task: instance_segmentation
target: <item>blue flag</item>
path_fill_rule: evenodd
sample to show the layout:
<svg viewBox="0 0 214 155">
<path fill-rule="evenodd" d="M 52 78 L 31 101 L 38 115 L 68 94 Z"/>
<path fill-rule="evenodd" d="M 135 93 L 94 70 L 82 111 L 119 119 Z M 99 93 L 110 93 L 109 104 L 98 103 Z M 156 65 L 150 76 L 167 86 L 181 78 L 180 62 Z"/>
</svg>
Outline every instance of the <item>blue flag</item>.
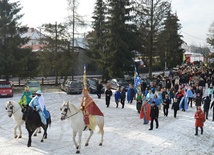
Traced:
<svg viewBox="0 0 214 155">
<path fill-rule="evenodd" d="M 135 65 L 135 67 L 134 70 L 135 68 L 134 73 L 134 87 L 137 87 L 141 85 L 141 80 L 137 72 L 136 67 Z"/>
</svg>

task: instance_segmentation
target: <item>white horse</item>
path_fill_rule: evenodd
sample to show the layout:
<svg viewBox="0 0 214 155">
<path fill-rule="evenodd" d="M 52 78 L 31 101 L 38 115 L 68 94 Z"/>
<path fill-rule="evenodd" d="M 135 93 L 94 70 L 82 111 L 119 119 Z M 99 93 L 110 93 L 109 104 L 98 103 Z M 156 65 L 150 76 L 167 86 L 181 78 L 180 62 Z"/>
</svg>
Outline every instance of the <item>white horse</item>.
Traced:
<svg viewBox="0 0 214 155">
<path fill-rule="evenodd" d="M 22 120 L 23 112 L 22 114 L 22 109 L 19 103 L 14 101 L 10 101 L 6 102 L 6 107 L 5 107 L 7 111 L 9 117 L 13 116 L 14 121 L 15 119 L 16 124 L 14 128 L 14 138 L 22 138 L 22 134 L 21 125 L 25 122 Z M 36 133 L 41 133 L 41 129 L 39 127 L 34 135 L 35 136 L 38 134 Z M 16 131 L 18 127 L 19 131 L 19 134 L 20 132 L 19 136 L 17 136 L 17 132 Z"/>
<path fill-rule="evenodd" d="M 89 145 L 89 141 L 94 132 L 94 131 L 89 128 L 85 125 L 84 118 L 84 116 L 81 110 L 80 110 L 75 106 L 69 102 L 64 102 L 60 110 L 61 110 L 61 120 L 70 119 L 71 122 L 71 126 L 73 130 L 73 141 L 75 145 L 77 150 L 76 152 L 77 154 L 80 153 L 81 145 L 82 132 L 88 129 L 90 130 L 90 134 L 85 144 L 85 146 L 87 146 Z M 99 133 L 101 133 L 101 142 L 98 144 L 101 146 L 102 146 L 104 133 L 104 116 L 101 116 L 95 115 L 96 120 L 96 124 L 99 128 Z M 76 136 L 78 132 L 78 144 L 76 141 Z"/>
</svg>

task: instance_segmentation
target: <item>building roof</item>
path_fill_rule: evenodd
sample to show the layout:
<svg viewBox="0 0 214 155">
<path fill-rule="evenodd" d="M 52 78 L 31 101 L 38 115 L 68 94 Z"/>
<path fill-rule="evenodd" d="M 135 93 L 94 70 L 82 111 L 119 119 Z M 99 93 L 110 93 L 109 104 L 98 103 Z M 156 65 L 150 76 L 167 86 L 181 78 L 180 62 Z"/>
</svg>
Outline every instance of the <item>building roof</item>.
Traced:
<svg viewBox="0 0 214 155">
<path fill-rule="evenodd" d="M 74 47 L 78 47 L 84 49 L 86 49 L 87 43 L 85 39 L 83 38 L 75 38 L 74 41 Z M 71 43 L 72 43 L 72 42 L 71 41 Z"/>
<path fill-rule="evenodd" d="M 202 56 L 202 54 L 200 53 L 195 53 L 186 51 L 184 54 L 187 55 L 193 55 L 198 56 Z"/>
<path fill-rule="evenodd" d="M 33 28 L 29 28 L 27 32 L 21 35 L 22 38 L 25 38 L 26 37 L 30 39 L 28 43 L 27 44 L 22 46 L 21 48 L 32 48 L 32 52 L 36 52 L 42 49 L 45 45 L 40 43 L 40 39 L 43 38 L 45 38 L 45 35 L 44 35 L 39 31 L 38 30 Z M 74 47 L 85 49 L 87 45 L 86 40 L 83 38 L 75 38 L 74 41 Z M 72 45 L 72 39 L 71 41 L 71 47 Z"/>
<path fill-rule="evenodd" d="M 28 44 L 24 45 L 20 48 L 31 48 L 32 50 L 32 52 L 36 52 L 42 49 L 45 45 L 42 44 L 38 45 L 26 45 Z"/>
<path fill-rule="evenodd" d="M 39 40 L 40 38 L 44 38 L 45 37 L 41 32 L 34 28 L 29 28 L 27 32 L 21 35 L 22 39 L 23 38 L 27 37 L 31 39 L 29 40 Z"/>
</svg>

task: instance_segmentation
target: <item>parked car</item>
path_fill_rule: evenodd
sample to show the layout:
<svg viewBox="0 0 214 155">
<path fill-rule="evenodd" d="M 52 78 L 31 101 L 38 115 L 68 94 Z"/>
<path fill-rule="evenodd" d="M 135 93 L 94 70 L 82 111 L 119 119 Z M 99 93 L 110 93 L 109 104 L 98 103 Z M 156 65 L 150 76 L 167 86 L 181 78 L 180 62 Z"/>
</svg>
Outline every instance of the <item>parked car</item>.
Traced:
<svg viewBox="0 0 214 155">
<path fill-rule="evenodd" d="M 99 81 L 97 79 L 91 78 L 87 78 L 87 87 L 90 94 L 96 94 L 97 92 L 97 85 Z M 104 93 L 105 92 L 105 88 L 104 85 L 101 91 L 101 93 Z"/>
<path fill-rule="evenodd" d="M 128 82 L 121 78 L 114 78 L 116 79 L 111 79 L 110 81 L 112 90 L 113 89 L 118 89 L 116 88 L 120 87 L 123 88 L 121 87 L 125 88 L 126 92 L 128 90 L 129 84 Z"/>
<path fill-rule="evenodd" d="M 12 84 L 8 81 L 0 81 L 0 97 L 4 97 L 8 96 L 9 97 L 13 97 L 13 89 Z"/>
<path fill-rule="evenodd" d="M 32 96 L 35 96 L 37 91 L 39 90 L 43 90 L 41 88 L 40 82 L 37 80 L 27 80 L 25 86 L 29 87 L 29 91 L 33 92 L 32 93 Z"/>
<path fill-rule="evenodd" d="M 62 82 L 61 86 L 61 90 L 66 92 L 67 94 L 78 93 L 76 94 L 81 94 L 82 92 L 83 86 L 81 82 L 77 80 L 65 80 L 67 81 L 63 84 Z"/>
</svg>

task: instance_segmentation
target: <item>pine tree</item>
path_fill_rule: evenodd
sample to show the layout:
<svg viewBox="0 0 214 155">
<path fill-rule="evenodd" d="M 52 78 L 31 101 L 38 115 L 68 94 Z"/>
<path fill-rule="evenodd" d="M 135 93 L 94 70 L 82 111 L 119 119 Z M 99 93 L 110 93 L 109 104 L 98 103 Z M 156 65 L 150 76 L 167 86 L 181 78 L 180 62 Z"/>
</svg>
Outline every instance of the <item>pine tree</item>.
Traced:
<svg viewBox="0 0 214 155">
<path fill-rule="evenodd" d="M 181 39 L 182 37 L 183 36 L 179 34 L 179 30 L 181 29 L 181 24 L 177 23 L 179 22 L 179 20 L 176 14 L 172 14 L 170 11 L 167 13 L 167 17 L 163 24 L 163 31 L 160 33 L 158 41 L 159 44 L 158 45 L 160 53 L 161 66 L 162 66 L 166 65 L 168 68 L 172 68 L 176 66 L 177 64 L 181 64 L 184 50 L 181 47 L 181 45 L 185 42 Z"/>
<path fill-rule="evenodd" d="M 23 49 L 20 47 L 28 42 L 28 38 L 21 38 L 21 35 L 27 32 L 28 27 L 22 26 L 18 21 L 24 16 L 19 14 L 21 10 L 20 4 L 18 2 L 10 3 L 9 0 L 1 0 L 0 3 L 0 73 L 7 81 L 11 75 L 15 76 L 24 77 L 28 76 L 32 77 L 36 72 L 37 64 L 35 58 L 32 58 L 31 53 L 31 49 Z M 31 65 L 31 61 L 33 62 Z"/>
<path fill-rule="evenodd" d="M 93 31 L 92 31 L 87 35 L 88 49 L 87 54 L 92 60 L 102 71 L 103 76 L 101 77 L 106 78 L 107 74 L 105 68 L 108 65 L 106 59 L 108 56 L 105 49 L 105 35 L 106 31 L 105 26 L 105 17 L 107 8 L 106 7 L 106 3 L 102 0 L 97 0 L 95 4 L 94 12 L 93 13 L 93 17 L 91 17 L 95 20 L 92 23 Z"/>
<path fill-rule="evenodd" d="M 129 70 L 130 66 L 133 65 L 133 58 L 134 56 L 132 52 L 135 48 L 136 34 L 136 28 L 132 21 L 133 17 L 131 14 L 132 10 L 133 10 L 132 3 L 129 2 L 129 0 L 109 0 L 109 6 L 107 14 L 107 24 L 106 28 L 107 32 L 106 36 L 106 40 L 105 44 L 108 55 L 108 59 L 109 65 L 105 67 L 109 74 L 109 77 L 122 77 L 124 76 L 124 72 Z"/>
</svg>

